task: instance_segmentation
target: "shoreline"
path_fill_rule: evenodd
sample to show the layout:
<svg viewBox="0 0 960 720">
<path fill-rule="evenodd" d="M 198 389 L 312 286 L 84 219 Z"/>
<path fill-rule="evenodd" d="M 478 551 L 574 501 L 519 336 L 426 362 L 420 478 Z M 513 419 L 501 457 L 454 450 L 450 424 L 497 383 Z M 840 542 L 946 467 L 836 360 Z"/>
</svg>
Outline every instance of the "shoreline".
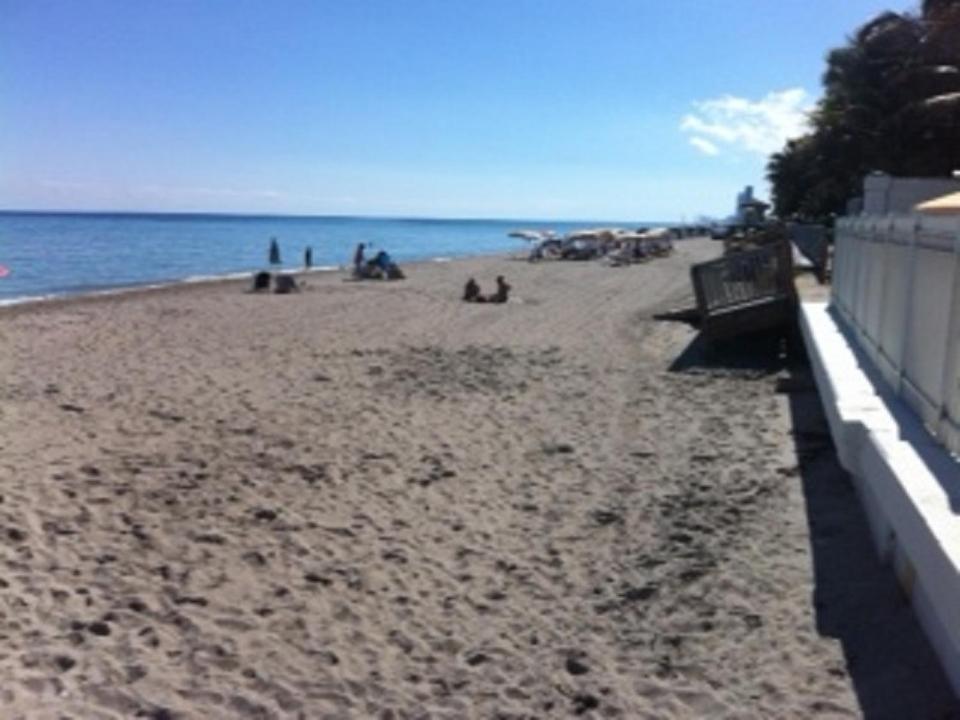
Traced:
<svg viewBox="0 0 960 720">
<path fill-rule="evenodd" d="M 100 299 L 161 292 L 182 289 L 189 287 L 238 283 L 252 278 L 259 270 L 230 273 L 214 276 L 195 276 L 174 280 L 108 287 L 72 292 L 54 293 L 38 296 L 29 296 L 0 300 L 0 314 L 9 309 L 17 309 L 26 305 L 32 307 L 75 302 L 94 301 Z M 330 273 L 342 270 L 342 267 L 333 267 L 329 267 L 295 270 L 268 270 L 273 274 L 295 275 L 299 274 Z"/>
<path fill-rule="evenodd" d="M 349 265 L 335 266 L 317 266 L 310 268 L 286 268 L 274 269 L 266 268 L 208 276 L 194 276 L 174 280 L 108 287 L 73 292 L 55 293 L 38 296 L 34 295 L 0 300 L 0 317 L 11 311 L 41 307 L 56 306 L 77 302 L 78 303 L 182 290 L 191 287 L 209 287 L 250 282 L 256 273 L 263 271 L 276 275 L 291 275 L 301 277 L 325 277 L 340 272 L 349 273 Z M 510 256 L 510 252 L 494 252 L 490 254 L 446 256 L 437 256 L 404 262 L 402 268 L 410 268 L 455 262 L 462 260 L 493 259 Z"/>
</svg>

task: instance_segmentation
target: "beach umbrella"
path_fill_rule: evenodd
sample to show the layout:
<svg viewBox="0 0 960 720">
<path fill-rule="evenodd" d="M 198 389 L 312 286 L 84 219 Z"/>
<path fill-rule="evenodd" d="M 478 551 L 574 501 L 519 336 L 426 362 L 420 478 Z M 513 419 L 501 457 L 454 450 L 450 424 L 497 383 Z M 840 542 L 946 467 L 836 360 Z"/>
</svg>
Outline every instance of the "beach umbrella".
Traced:
<svg viewBox="0 0 960 720">
<path fill-rule="evenodd" d="M 653 228 L 648 230 L 643 234 L 645 239 L 665 239 L 669 237 L 670 233 L 669 229 L 661 227 L 659 228 Z"/>
<path fill-rule="evenodd" d="M 599 228 L 595 229 L 575 231 L 566 236 L 568 240 L 602 241 L 612 239 L 616 233 L 613 229 Z"/>
<path fill-rule="evenodd" d="M 515 231 L 511 231 L 508 236 L 523 239 L 530 242 L 540 242 L 555 238 L 556 234 L 552 231 L 548 230 L 519 230 Z"/>
<path fill-rule="evenodd" d="M 956 192 L 932 199 L 916 205 L 914 209 L 918 212 L 930 214 L 945 215 L 949 215 L 960 214 L 960 192 Z"/>
<path fill-rule="evenodd" d="M 543 239 L 544 233 L 532 230 L 521 230 L 508 233 L 510 237 L 518 238 L 532 242 L 538 242 Z"/>
</svg>

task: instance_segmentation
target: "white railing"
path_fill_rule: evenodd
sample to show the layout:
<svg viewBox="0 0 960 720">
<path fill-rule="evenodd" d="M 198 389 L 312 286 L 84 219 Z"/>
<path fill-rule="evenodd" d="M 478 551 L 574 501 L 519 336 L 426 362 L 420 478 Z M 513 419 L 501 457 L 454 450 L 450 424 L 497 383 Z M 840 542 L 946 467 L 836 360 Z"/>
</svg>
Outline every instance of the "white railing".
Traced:
<svg viewBox="0 0 960 720">
<path fill-rule="evenodd" d="M 955 455 L 960 453 L 960 345 L 960 217 L 898 216 L 862 216 L 838 221 L 835 231 L 832 303 L 856 333 L 859 344 L 889 385 L 918 414 L 929 431 Z"/>
</svg>

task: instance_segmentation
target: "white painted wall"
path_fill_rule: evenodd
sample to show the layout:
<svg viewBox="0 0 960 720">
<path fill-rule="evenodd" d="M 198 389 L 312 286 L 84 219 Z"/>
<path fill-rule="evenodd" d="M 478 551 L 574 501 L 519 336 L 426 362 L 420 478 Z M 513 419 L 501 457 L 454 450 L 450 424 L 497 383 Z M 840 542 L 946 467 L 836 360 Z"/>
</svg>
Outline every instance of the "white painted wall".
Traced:
<svg viewBox="0 0 960 720">
<path fill-rule="evenodd" d="M 864 192 L 861 213 L 868 215 L 903 214 L 912 212 L 915 204 L 954 192 L 960 191 L 960 180 L 948 178 L 911 178 L 895 177 L 881 173 L 876 173 L 864 177 Z"/>
<path fill-rule="evenodd" d="M 960 485 L 960 466 L 921 424 L 918 416 L 892 393 L 859 353 L 859 341 L 824 303 L 802 303 L 800 323 L 823 404 L 841 463 L 850 473 L 867 516 L 878 553 L 893 568 L 945 670 L 956 693 L 960 696 Z M 856 276 L 847 265 L 848 276 Z"/>
<path fill-rule="evenodd" d="M 841 219 L 836 225 L 832 301 L 847 323 L 855 330 L 860 347 L 867 353 L 893 391 L 915 411 L 929 431 L 953 453 L 960 454 L 960 280 L 960 217 L 904 215 L 896 216 L 865 216 Z"/>
</svg>

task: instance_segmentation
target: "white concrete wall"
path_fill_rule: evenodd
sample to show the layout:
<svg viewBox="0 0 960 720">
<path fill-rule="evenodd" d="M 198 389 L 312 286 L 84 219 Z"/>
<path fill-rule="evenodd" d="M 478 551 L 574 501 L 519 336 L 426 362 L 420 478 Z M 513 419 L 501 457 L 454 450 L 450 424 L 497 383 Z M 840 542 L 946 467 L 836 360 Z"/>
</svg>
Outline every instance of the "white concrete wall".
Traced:
<svg viewBox="0 0 960 720">
<path fill-rule="evenodd" d="M 915 204 L 954 192 L 960 191 L 960 180 L 948 178 L 904 178 L 878 173 L 865 176 L 863 202 L 860 212 L 869 215 L 881 215 L 895 213 L 902 214 L 912 212 Z"/>
<path fill-rule="evenodd" d="M 870 523 L 874 543 L 881 557 L 891 564 L 956 692 L 960 697 L 960 466 L 922 425 L 918 416 L 899 399 L 862 354 L 856 333 L 823 303 L 802 303 L 801 324 L 820 394 L 842 466 L 849 470 Z M 858 276 L 847 267 L 848 278 Z"/>
<path fill-rule="evenodd" d="M 956 459 L 960 442 L 960 218 L 894 215 L 845 218 L 836 225 L 832 301 L 830 311 L 824 304 L 803 304 L 801 324 L 841 464 L 850 472 L 868 516 L 877 550 L 891 563 L 958 695 L 960 691 L 960 465 Z"/>
<path fill-rule="evenodd" d="M 960 453 L 960 280 L 960 218 L 903 216 L 845 218 L 836 225 L 832 302 L 848 324 L 856 331 L 858 342 L 895 393 L 913 408 L 929 431 L 953 453 Z"/>
</svg>

